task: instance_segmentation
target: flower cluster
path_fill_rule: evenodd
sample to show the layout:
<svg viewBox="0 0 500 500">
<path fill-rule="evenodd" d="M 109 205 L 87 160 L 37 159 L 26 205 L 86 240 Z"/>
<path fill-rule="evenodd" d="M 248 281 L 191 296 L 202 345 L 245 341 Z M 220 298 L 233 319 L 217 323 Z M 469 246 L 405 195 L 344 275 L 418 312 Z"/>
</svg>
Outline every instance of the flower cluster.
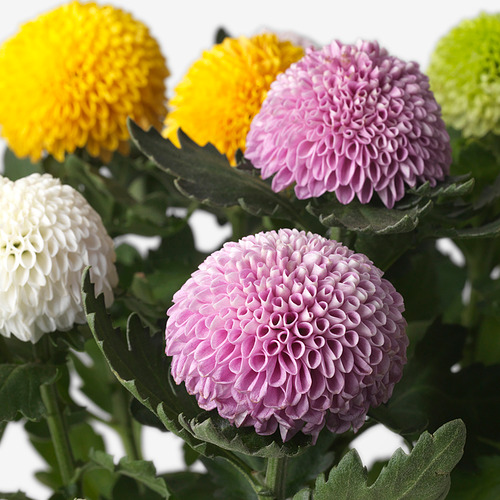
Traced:
<svg viewBox="0 0 500 500">
<path fill-rule="evenodd" d="M 226 38 L 223 42 L 204 52 L 201 58 L 193 64 L 175 90 L 174 96 L 169 103 L 170 111 L 166 120 L 165 136 L 178 145 L 177 132 L 180 127 L 192 140 L 203 146 L 210 142 L 234 164 L 237 150 L 245 150 L 245 140 L 252 119 L 259 110 L 270 86 L 277 75 L 303 56 L 304 49 L 278 37 L 271 33 L 263 33 L 252 37 Z"/>
<path fill-rule="evenodd" d="M 103 292 L 108 306 L 113 300 L 112 288 L 118 281 L 114 263 L 115 255 L 112 240 L 107 234 L 100 217 L 77 191 L 49 175 L 34 174 L 14 182 L 0 176 L 0 334 L 8 337 L 12 334 L 22 340 L 35 342 L 46 332 L 70 329 L 74 323 L 85 323 L 80 290 L 81 273 L 85 266 L 91 265 L 91 275 L 98 293 Z"/>
<path fill-rule="evenodd" d="M 432 89 L 442 108 L 443 117 L 448 124 L 461 131 L 465 137 L 482 137 L 490 132 L 500 135 L 500 14 L 488 14 L 484 13 L 473 19 L 466 19 L 453 29 L 439 41 L 432 55 L 428 71 Z"/>
<path fill-rule="evenodd" d="M 414 63 L 408 63 L 390 55 L 376 43 L 360 41 L 354 45 L 344 45 L 336 41 L 320 49 L 309 49 L 303 58 L 278 77 L 271 87 L 260 111 L 253 120 L 246 142 L 246 156 L 261 172 L 264 179 L 273 176 L 272 186 L 275 191 L 280 191 L 294 183 L 297 197 L 302 199 L 319 196 L 326 192 L 334 192 L 341 203 L 348 204 L 356 196 L 362 204 L 369 202 L 375 192 L 389 209 L 404 196 L 406 186 L 414 187 L 418 182 L 429 181 L 432 186 L 448 174 L 451 157 L 448 135 L 440 115 L 440 110 L 429 87 L 428 79 Z"/>
<path fill-rule="evenodd" d="M 341 244 L 310 233 L 282 229 L 246 237 L 236 243 L 230 242 L 209 257 L 175 295 L 166 328 L 166 354 L 172 356 L 172 374 L 177 383 L 185 382 L 188 393 L 196 395 L 199 405 L 208 410 L 216 408 L 221 416 L 238 426 L 253 426 L 258 434 L 268 435 L 279 429 L 284 442 L 300 431 L 316 439 L 323 426 L 338 434 L 352 428 L 356 431 L 363 424 L 368 408 L 387 401 L 402 373 L 408 341 L 405 331 L 406 323 L 402 315 L 404 308 L 402 298 L 366 256 L 353 252 Z"/>
<path fill-rule="evenodd" d="M 115 150 L 127 151 L 129 135 L 126 124 L 127 117 L 131 117 L 143 127 L 153 126 L 160 128 L 166 113 L 165 102 L 165 79 L 169 73 L 157 42 L 151 36 L 147 27 L 122 10 L 112 7 L 74 1 L 53 10 L 22 26 L 17 34 L 3 44 L 0 50 L 0 122 L 1 132 L 17 156 L 28 156 L 35 162 L 46 151 L 62 162 L 64 155 L 84 146 L 91 155 L 105 157 Z"/>
</svg>

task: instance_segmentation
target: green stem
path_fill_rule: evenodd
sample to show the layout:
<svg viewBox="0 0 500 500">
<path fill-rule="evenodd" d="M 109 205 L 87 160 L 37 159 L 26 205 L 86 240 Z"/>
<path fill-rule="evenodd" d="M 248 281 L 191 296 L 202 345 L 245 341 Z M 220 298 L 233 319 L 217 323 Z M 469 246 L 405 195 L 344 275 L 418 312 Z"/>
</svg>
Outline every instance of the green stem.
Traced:
<svg viewBox="0 0 500 500">
<path fill-rule="evenodd" d="M 125 450 L 125 454 L 130 458 L 134 460 L 143 460 L 141 448 L 140 426 L 133 420 L 129 407 L 130 403 L 130 397 L 128 392 L 122 386 L 118 386 L 114 394 L 113 399 L 114 419 L 116 422 L 115 428 L 121 439 Z"/>
<path fill-rule="evenodd" d="M 56 456 L 62 480 L 65 486 L 69 486 L 72 482 L 75 470 L 74 461 L 65 420 L 58 402 L 58 395 L 56 386 L 53 384 L 44 384 L 40 386 L 41 396 L 47 410 L 47 414 L 46 418 L 50 433 Z"/>
<path fill-rule="evenodd" d="M 286 490 L 286 481 L 287 465 L 288 457 L 273 458 L 268 458 L 267 463 L 266 475 L 265 480 L 267 488 L 272 492 L 272 497 L 259 496 L 259 499 L 269 498 L 273 498 L 273 500 L 285 500 Z"/>
<path fill-rule="evenodd" d="M 489 279 L 498 246 L 497 239 L 481 239 L 479 240 L 468 240 L 456 242 L 465 257 L 468 281 L 471 287 L 469 300 L 465 305 L 462 314 L 462 323 L 469 331 L 469 335 L 464 352 L 464 363 L 468 364 L 475 361 L 478 336 L 483 318 L 478 308 L 478 304 L 481 298 L 481 293 L 480 286 Z"/>
</svg>

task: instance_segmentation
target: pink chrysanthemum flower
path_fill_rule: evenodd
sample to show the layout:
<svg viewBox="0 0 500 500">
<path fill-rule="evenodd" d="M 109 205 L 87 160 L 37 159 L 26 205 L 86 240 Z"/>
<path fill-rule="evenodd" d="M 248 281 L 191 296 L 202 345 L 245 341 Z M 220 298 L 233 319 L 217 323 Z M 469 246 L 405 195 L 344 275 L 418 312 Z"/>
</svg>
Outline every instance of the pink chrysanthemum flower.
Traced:
<svg viewBox="0 0 500 500">
<path fill-rule="evenodd" d="M 408 341 L 405 331 L 403 299 L 367 257 L 353 252 L 341 244 L 311 233 L 283 229 L 246 237 L 238 242 L 230 242 L 209 257 L 175 295 L 166 329 L 166 354 L 172 356 L 172 374 L 177 384 L 184 382 L 189 393 L 196 395 L 199 405 L 206 410 L 217 408 L 219 414 L 237 426 L 253 426 L 258 434 L 271 435 L 278 429 L 284 442 L 300 431 L 316 439 L 323 426 L 336 433 L 360 428 L 370 407 L 388 401 L 395 384 L 401 378 Z"/>
<path fill-rule="evenodd" d="M 294 183 L 297 197 L 301 199 L 319 196 L 326 192 L 335 192 L 340 203 L 347 204 L 357 196 L 361 203 L 368 203 L 375 191 L 387 207 L 392 208 L 395 202 L 404 196 L 406 186 L 414 187 L 418 182 L 429 181 L 433 186 L 448 173 L 451 160 L 449 138 L 442 120 L 439 107 L 429 87 L 428 79 L 414 62 L 408 63 L 390 55 L 375 42 L 360 41 L 355 45 L 344 45 L 336 41 L 318 50 L 309 49 L 303 59 L 292 65 L 274 81 L 260 111 L 253 120 L 247 139 L 245 156 L 262 172 L 262 177 L 267 178 L 275 174 L 272 185 L 274 191 L 280 191 Z"/>
</svg>

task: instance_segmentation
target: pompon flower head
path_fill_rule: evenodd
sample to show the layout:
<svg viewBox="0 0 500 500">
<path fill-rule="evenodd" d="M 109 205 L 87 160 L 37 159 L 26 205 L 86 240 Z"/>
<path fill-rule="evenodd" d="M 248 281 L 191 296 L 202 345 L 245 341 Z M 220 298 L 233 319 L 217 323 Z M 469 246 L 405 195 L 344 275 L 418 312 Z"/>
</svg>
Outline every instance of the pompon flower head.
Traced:
<svg viewBox="0 0 500 500">
<path fill-rule="evenodd" d="M 244 237 L 240 242 L 226 243 L 223 248 L 209 256 L 175 295 L 166 328 L 166 354 L 172 356 L 171 370 L 176 383 L 184 382 L 189 393 L 196 395 L 199 405 L 206 410 L 217 409 L 220 415 L 237 426 L 253 426 L 258 434 L 269 435 L 279 429 L 284 442 L 298 432 L 313 436 L 314 441 L 324 426 L 337 433 L 360 428 L 370 406 L 376 406 L 388 400 L 405 364 L 408 340 L 405 331 L 406 323 L 402 315 L 404 307 L 402 298 L 367 257 L 353 252 L 341 244 L 314 234 L 287 229 Z"/>
<path fill-rule="evenodd" d="M 432 90 L 441 106 L 444 120 L 453 127 L 461 131 L 465 137 L 482 137 L 488 133 L 500 134 L 500 14 L 489 14 L 483 13 L 477 17 L 463 21 L 439 41 L 432 55 L 428 71 Z"/>
<path fill-rule="evenodd" d="M 419 69 L 417 63 L 408 63 L 390 55 L 375 42 L 360 41 L 354 45 L 345 45 L 335 41 L 319 50 L 309 49 L 303 59 L 278 76 L 253 122 L 246 140 L 246 157 L 261 171 L 263 179 L 273 176 L 272 185 L 274 191 L 280 191 L 295 183 L 295 194 L 301 199 L 320 196 L 326 192 L 334 192 L 341 203 L 348 204 L 356 196 L 361 203 L 369 203 L 375 191 L 389 209 L 404 196 L 406 186 L 415 186 L 418 182 L 429 181 L 433 186 L 448 173 L 451 157 L 448 135 L 440 115 L 440 110 L 429 87 L 428 79 Z"/>
<path fill-rule="evenodd" d="M 22 340 L 35 342 L 46 332 L 70 329 L 74 323 L 85 323 L 85 318 L 80 291 L 81 274 L 85 266 L 91 265 L 91 277 L 95 284 L 96 293 L 104 293 L 106 304 L 110 305 L 113 300 L 112 287 L 117 284 L 117 276 L 114 264 L 115 256 L 112 240 L 107 234 L 100 217 L 80 193 L 49 175 L 34 174 L 14 182 L 4 177 L 0 177 L 0 334 L 8 337 L 12 334 Z"/>
<path fill-rule="evenodd" d="M 179 146 L 177 132 L 180 127 L 193 140 L 200 145 L 211 143 L 234 164 L 236 150 L 245 150 L 245 140 L 252 119 L 259 110 L 272 81 L 291 64 L 303 56 L 304 49 L 287 41 L 281 40 L 273 33 L 263 33 L 250 38 L 242 36 L 238 38 L 228 38 L 203 53 L 202 57 L 193 64 L 175 90 L 173 98 L 169 102 L 169 110 L 163 135 Z"/>
<path fill-rule="evenodd" d="M 124 11 L 111 6 L 99 6 L 94 3 L 81 3 L 75 1 L 57 8 L 23 25 L 17 33 L 0 47 L 0 132 L 19 157 L 29 156 L 35 162 L 47 151 L 62 162 L 65 154 L 85 147 L 92 156 L 106 158 L 114 151 L 127 152 L 129 135 L 125 120 L 130 117 L 143 127 L 153 126 L 160 128 L 166 113 L 165 80 L 169 73 L 158 45 L 146 26 Z"/>
</svg>

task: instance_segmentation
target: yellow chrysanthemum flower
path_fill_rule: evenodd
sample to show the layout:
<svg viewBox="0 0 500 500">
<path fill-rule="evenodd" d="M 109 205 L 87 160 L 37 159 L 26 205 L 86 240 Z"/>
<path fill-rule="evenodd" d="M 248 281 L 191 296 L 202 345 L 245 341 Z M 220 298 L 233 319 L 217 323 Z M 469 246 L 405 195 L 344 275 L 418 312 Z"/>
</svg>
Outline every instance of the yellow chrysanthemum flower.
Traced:
<svg viewBox="0 0 500 500">
<path fill-rule="evenodd" d="M 204 52 L 201 58 L 193 64 L 175 90 L 174 96 L 169 103 L 171 109 L 165 122 L 166 128 L 162 134 L 178 146 L 177 132 L 180 127 L 193 140 L 200 145 L 211 143 L 234 164 L 236 151 L 240 149 L 244 151 L 246 137 L 252 120 L 259 110 L 272 83 L 278 74 L 285 70 L 304 55 L 304 49 L 287 41 L 280 40 L 275 34 L 265 33 L 252 37 L 226 38 L 223 42 Z"/>
<path fill-rule="evenodd" d="M 92 156 L 107 158 L 114 150 L 127 151 L 129 135 L 125 121 L 129 116 L 144 127 L 154 126 L 160 129 L 165 116 L 165 80 L 169 73 L 158 44 L 144 24 L 134 19 L 131 14 L 111 6 L 99 6 L 95 3 L 82 3 L 75 1 L 57 8 L 23 25 L 15 36 L 6 41 L 0 48 L 0 130 L 12 150 L 20 157 L 28 156 L 35 162 L 46 152 L 61 160 L 76 149 L 85 147 Z"/>
</svg>

